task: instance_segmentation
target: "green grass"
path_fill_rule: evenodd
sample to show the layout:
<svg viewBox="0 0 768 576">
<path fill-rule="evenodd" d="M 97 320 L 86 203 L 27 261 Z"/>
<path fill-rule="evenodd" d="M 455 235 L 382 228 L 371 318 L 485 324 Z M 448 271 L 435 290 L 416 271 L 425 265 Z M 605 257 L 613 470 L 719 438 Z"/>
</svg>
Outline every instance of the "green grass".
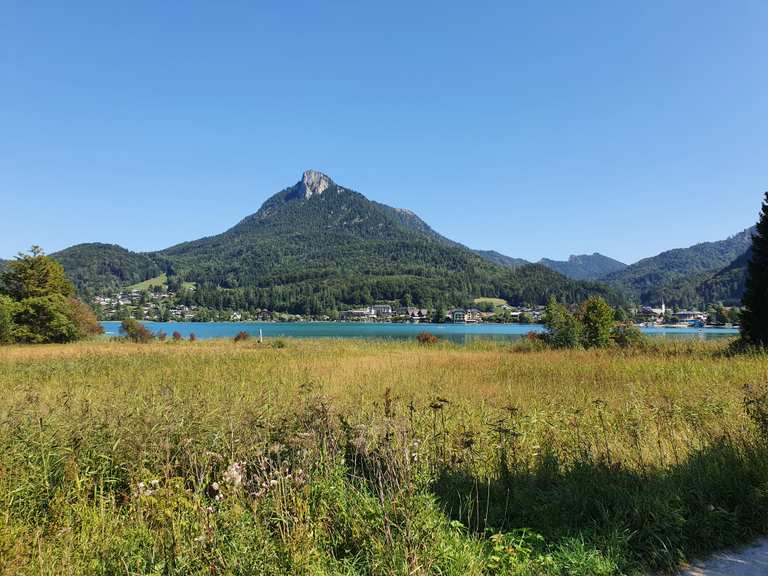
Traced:
<svg viewBox="0 0 768 576">
<path fill-rule="evenodd" d="M 507 304 L 506 300 L 500 298 L 484 297 L 479 298 L 475 298 L 474 301 L 475 304 L 489 303 L 495 306 L 501 306 Z"/>
<path fill-rule="evenodd" d="M 140 290 L 149 290 L 156 286 L 165 286 L 167 281 L 167 276 L 164 272 L 163 274 L 157 276 L 149 279 L 142 282 L 137 283 L 127 287 L 126 288 L 127 291 Z"/>
<path fill-rule="evenodd" d="M 167 275 L 164 273 L 139 283 L 134 284 L 125 288 L 126 291 L 140 290 L 138 291 L 149 290 L 156 286 L 165 286 L 167 282 Z M 195 283 L 189 282 L 183 282 L 182 287 L 186 289 L 193 290 L 195 289 Z"/>
<path fill-rule="evenodd" d="M 525 344 L 419 345 L 414 342 L 283 341 L 266 343 L 219 341 L 137 344 L 102 342 L 0 349 L 0 573 L 8 574 L 642 574 L 673 569 L 679 562 L 768 532 L 768 397 L 759 385 L 768 381 L 768 359 L 763 355 L 728 357 L 725 343 L 662 342 L 634 351 L 525 351 Z"/>
</svg>

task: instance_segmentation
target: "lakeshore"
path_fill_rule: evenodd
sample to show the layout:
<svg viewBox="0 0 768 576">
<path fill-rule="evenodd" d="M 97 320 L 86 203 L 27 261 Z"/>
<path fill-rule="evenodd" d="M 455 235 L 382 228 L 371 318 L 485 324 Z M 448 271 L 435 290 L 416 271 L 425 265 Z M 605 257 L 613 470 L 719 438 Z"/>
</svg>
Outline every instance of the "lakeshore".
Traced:
<svg viewBox="0 0 768 576">
<path fill-rule="evenodd" d="M 529 332 L 542 333 L 546 328 L 539 324 L 497 324 L 491 323 L 461 324 L 346 322 L 142 322 L 152 332 L 164 331 L 169 335 L 175 330 L 187 339 L 193 332 L 198 339 L 231 338 L 243 330 L 253 337 L 273 338 L 277 337 L 304 338 L 414 339 L 420 332 L 428 332 L 442 339 L 460 343 L 482 340 L 509 341 L 524 338 Z M 660 326 L 640 328 L 644 333 L 654 337 L 675 339 L 679 338 L 704 340 L 736 337 L 739 329 L 714 327 L 700 328 Z M 119 336 L 120 322 L 107 321 L 101 323 L 107 336 Z"/>
</svg>

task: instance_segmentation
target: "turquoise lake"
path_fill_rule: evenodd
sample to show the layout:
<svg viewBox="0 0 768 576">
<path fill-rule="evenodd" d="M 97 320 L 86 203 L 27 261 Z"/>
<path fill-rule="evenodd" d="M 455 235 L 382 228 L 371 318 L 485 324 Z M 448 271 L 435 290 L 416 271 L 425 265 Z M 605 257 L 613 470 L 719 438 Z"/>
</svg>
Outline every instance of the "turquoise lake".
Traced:
<svg viewBox="0 0 768 576">
<path fill-rule="evenodd" d="M 244 330 L 257 338 L 260 330 L 265 338 L 281 337 L 304 338 L 374 338 L 411 339 L 421 332 L 427 331 L 443 339 L 463 343 L 479 339 L 512 340 L 520 338 L 531 331 L 540 332 L 545 328 L 540 325 L 499 324 L 427 324 L 312 322 L 291 323 L 257 322 L 209 322 L 205 323 L 177 322 L 169 323 L 143 322 L 153 332 L 164 331 L 170 336 L 173 331 L 178 331 L 186 338 L 193 332 L 199 339 L 230 338 Z M 647 334 L 658 337 L 708 339 L 713 338 L 732 337 L 738 334 L 738 330 L 731 328 L 670 328 L 655 327 L 641 329 Z M 120 322 L 101 322 L 107 336 L 119 336 Z"/>
</svg>

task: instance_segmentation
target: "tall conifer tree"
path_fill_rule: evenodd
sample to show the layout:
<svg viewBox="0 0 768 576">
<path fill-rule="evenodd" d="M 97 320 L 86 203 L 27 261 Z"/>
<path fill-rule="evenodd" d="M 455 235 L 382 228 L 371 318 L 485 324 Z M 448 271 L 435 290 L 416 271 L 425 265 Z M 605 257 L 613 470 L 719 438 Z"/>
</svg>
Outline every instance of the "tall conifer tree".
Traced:
<svg viewBox="0 0 768 576">
<path fill-rule="evenodd" d="M 741 318 L 741 335 L 744 342 L 751 345 L 762 347 L 768 346 L 768 192 L 766 192 L 763 203 L 759 221 L 752 239 L 752 255 L 748 267 L 745 293 L 742 302 L 744 306 Z"/>
</svg>

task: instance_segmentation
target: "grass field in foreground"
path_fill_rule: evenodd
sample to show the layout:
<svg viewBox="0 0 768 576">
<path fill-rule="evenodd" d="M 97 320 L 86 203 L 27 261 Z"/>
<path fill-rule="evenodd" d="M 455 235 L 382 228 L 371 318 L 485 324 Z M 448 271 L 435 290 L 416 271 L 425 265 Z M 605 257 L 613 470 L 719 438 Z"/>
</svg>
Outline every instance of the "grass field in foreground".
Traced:
<svg viewBox="0 0 768 576">
<path fill-rule="evenodd" d="M 288 340 L 272 343 L 208 341 L 140 345 L 106 341 L 54 346 L 0 348 L 0 570 L 5 574 L 612 574 L 671 570 L 682 560 L 768 532 L 768 406 L 762 385 L 768 381 L 767 356 L 727 357 L 724 343 L 658 343 L 642 351 L 526 351 L 520 346 L 485 343 L 463 346 L 370 341 Z"/>
</svg>

